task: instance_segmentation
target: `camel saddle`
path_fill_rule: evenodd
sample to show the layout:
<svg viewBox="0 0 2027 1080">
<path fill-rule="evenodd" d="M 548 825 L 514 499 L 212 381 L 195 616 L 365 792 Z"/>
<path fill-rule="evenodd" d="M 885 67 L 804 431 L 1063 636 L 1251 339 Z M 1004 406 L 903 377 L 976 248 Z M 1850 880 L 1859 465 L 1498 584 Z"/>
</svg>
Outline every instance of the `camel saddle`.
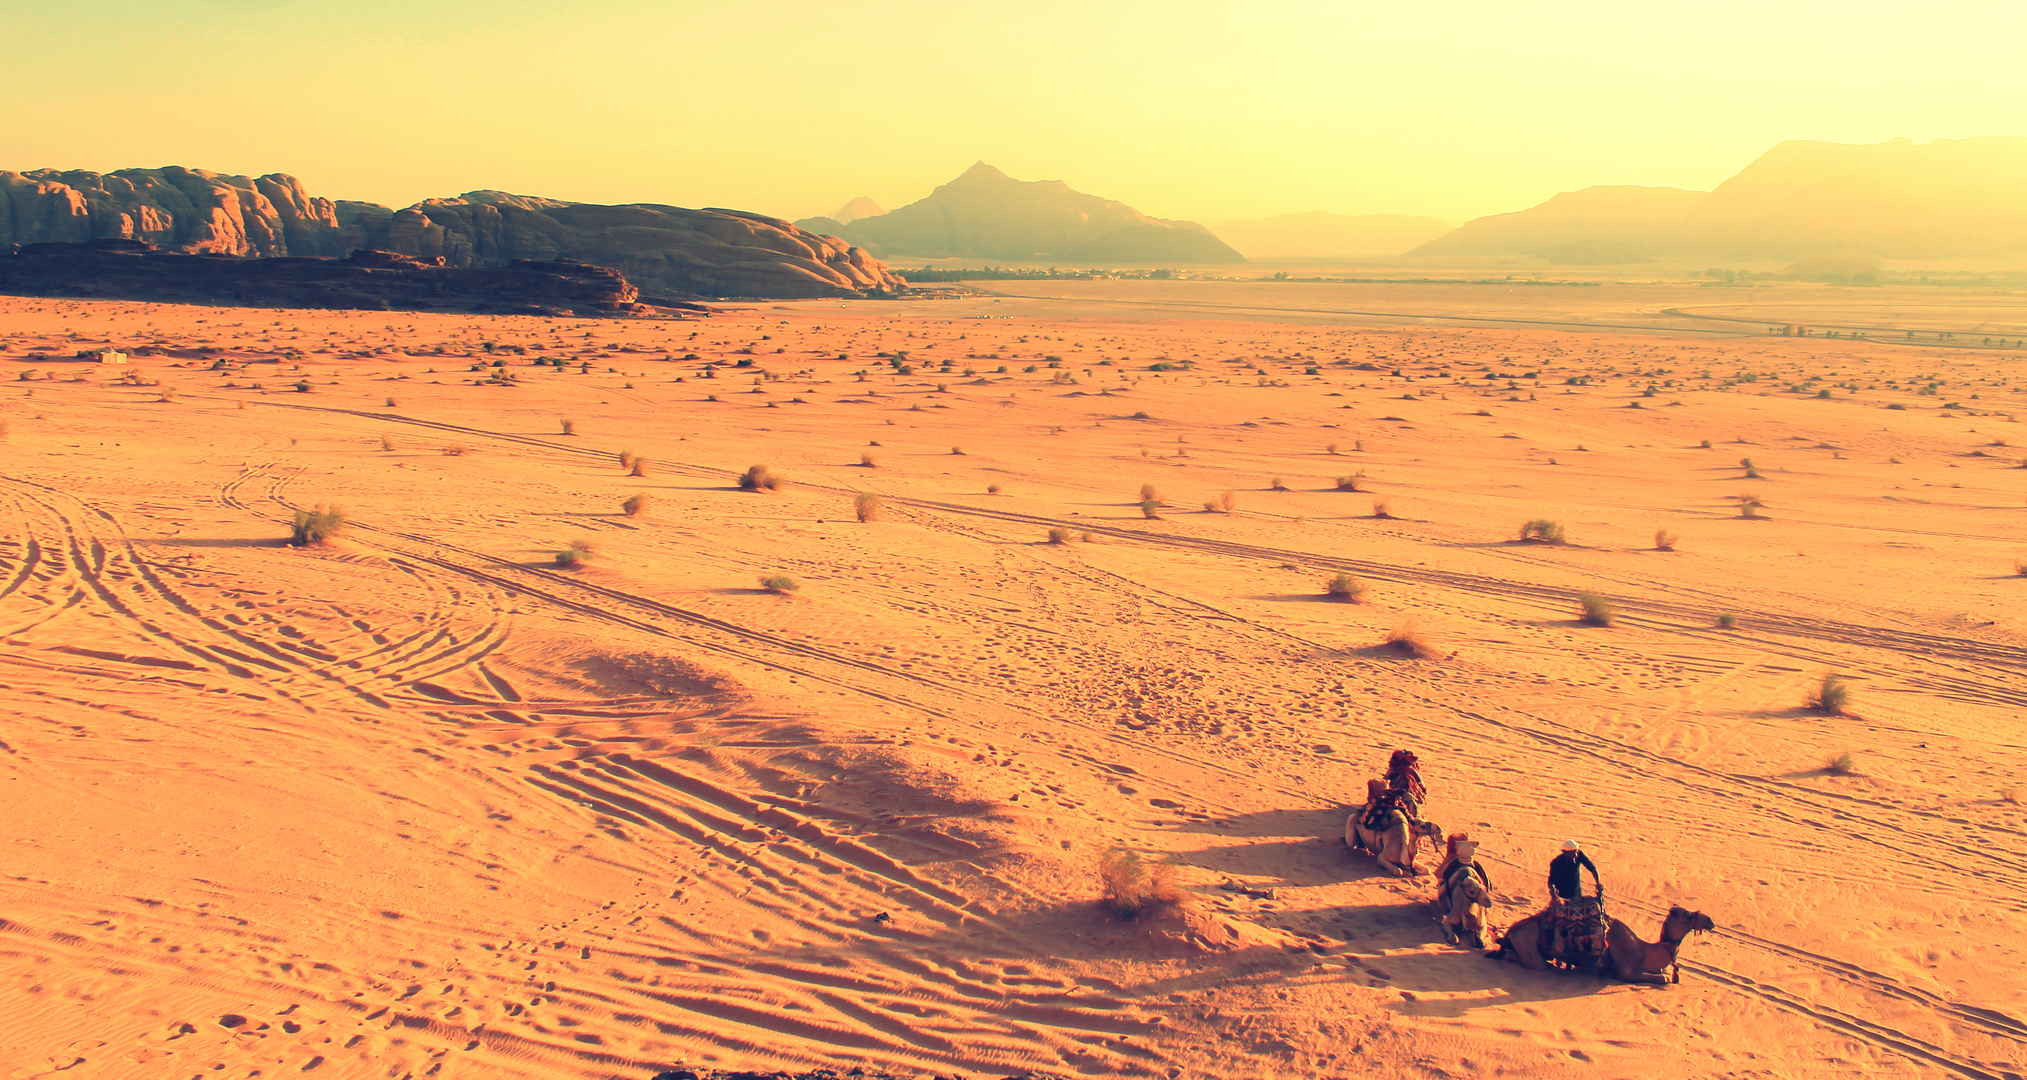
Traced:
<svg viewBox="0 0 2027 1080">
<path fill-rule="evenodd" d="M 1412 816 L 1411 803 L 1406 793 L 1397 789 L 1389 789 L 1379 794 L 1368 807 L 1361 823 L 1367 830 L 1379 830 L 1391 826 L 1394 814 L 1408 819 Z"/>
<path fill-rule="evenodd" d="M 1601 898 L 1586 897 L 1565 901 L 1554 909 L 1553 919 L 1556 947 L 1552 950 L 1556 959 L 1575 967 L 1594 967 L 1608 949 L 1609 922 Z"/>
</svg>

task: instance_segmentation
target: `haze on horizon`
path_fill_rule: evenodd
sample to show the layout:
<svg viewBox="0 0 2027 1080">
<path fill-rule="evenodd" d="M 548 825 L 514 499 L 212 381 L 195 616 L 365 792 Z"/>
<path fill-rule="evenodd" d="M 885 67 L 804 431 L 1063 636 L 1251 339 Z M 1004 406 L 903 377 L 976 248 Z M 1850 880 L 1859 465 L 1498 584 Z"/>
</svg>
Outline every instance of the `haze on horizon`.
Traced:
<svg viewBox="0 0 2027 1080">
<path fill-rule="evenodd" d="M 1216 0 L 982 6 L 909 0 L 853 6 L 789 0 L 762 12 L 719 4 L 581 8 L 519 0 L 333 6 L 301 0 L 192 0 L 179 6 L 115 0 L 82 10 L 47 6 L 8 13 L 8 55 L 19 89 L 0 168 L 115 168 L 177 164 L 239 173 L 293 172 L 317 194 L 400 205 L 483 187 L 578 200 L 734 207 L 793 217 L 825 213 L 856 194 L 896 208 L 983 159 L 1022 179 L 1058 179 L 1158 215 L 1207 221 L 1308 211 L 1424 214 L 1454 221 L 1526 207 L 1558 192 L 1601 183 L 1709 188 L 1784 139 L 1866 142 L 2023 134 L 2027 80 L 2015 60 L 2027 12 L 2016 5 L 1943 0 L 1909 11 L 1822 2 L 1562 3 L 1555 8 L 1466 0 L 1431 9 L 1376 11 L 1325 0 L 1259 6 Z"/>
</svg>

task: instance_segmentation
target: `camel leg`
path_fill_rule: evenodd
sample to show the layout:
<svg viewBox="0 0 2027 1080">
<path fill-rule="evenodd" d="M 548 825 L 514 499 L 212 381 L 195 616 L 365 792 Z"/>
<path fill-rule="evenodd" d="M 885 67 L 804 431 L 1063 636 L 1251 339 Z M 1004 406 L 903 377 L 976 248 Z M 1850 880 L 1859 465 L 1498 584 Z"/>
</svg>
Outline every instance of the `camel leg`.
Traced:
<svg viewBox="0 0 2027 1080">
<path fill-rule="evenodd" d="M 1529 917 L 1514 924 L 1503 939 L 1505 947 L 1515 961 L 1525 968 L 1532 970 L 1545 970 L 1548 966 L 1540 954 L 1541 930 L 1538 920 Z"/>
</svg>

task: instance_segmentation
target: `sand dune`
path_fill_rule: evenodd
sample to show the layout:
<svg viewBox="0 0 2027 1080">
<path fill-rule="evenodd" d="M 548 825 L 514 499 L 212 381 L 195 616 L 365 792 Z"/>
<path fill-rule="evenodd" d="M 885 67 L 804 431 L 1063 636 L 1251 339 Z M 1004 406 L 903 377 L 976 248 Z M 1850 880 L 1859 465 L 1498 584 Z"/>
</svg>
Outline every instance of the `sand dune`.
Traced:
<svg viewBox="0 0 2027 1080">
<path fill-rule="evenodd" d="M 0 804 L 9 848 L 0 890 L 0 1076 L 643 1077 L 686 1066 L 1154 1076 L 2021 1076 L 2027 1055 L 2027 806 L 2027 608 L 2027 450 L 2017 352 L 1762 336 L 1662 318 L 1650 330 L 1383 323 L 1392 296 L 1349 291 L 1277 316 L 1257 292 L 1203 285 L 1189 310 L 1108 303 L 1152 286 L 1118 282 L 1055 298 L 751 305 L 684 322 L 253 310 L 0 298 Z M 1420 880 L 1389 879 L 1340 844 L 1344 809 L 1399 745 L 1422 753 L 1432 820 L 1482 841 L 1503 926 L 1539 907 L 1546 860 L 1573 835 L 1601 862 L 1614 911 L 1650 937 L 1671 903 L 1707 912 L 1719 927 L 1685 944 L 1682 983 L 1662 990 L 1524 970 L 1441 942 Z M 1096 911 L 1096 862 L 1117 847 L 1174 867 L 1199 909 L 1188 926 L 1119 924 Z M 1617 325 L 1680 300 L 1558 292 L 1555 316 Z M 334 504 L 349 524 L 327 547 L 283 546 L 292 514 Z M 1451 655 L 1408 661 L 1375 646 L 1411 623 Z M 1850 716 L 1800 708 L 1825 673 L 1851 680 Z M 791 481 L 774 494 L 738 491 L 739 470 L 761 462 Z M 1614 598 L 1616 626 L 1578 624 L 1578 592 Z M 1562 522 L 1568 545 L 1513 544 L 1528 518 Z M 136 354 L 126 369 L 54 360 L 101 346 Z M 1367 582 L 1363 604 L 1321 600 L 1335 572 Z M 593 552 L 581 570 L 554 564 L 575 540 Z M 874 521 L 854 519 L 858 492 L 881 497 Z"/>
</svg>

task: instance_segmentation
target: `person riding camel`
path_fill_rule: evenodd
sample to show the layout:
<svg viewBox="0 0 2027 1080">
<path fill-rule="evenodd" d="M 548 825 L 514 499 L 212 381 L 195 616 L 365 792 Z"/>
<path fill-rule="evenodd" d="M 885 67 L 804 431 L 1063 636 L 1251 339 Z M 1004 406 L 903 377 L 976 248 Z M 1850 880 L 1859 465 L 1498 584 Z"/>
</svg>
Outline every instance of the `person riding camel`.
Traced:
<svg viewBox="0 0 2027 1080">
<path fill-rule="evenodd" d="M 1439 866 L 1435 876 L 1439 889 L 1447 889 L 1452 873 L 1465 872 L 1473 873 L 1487 889 L 1491 888 L 1487 872 L 1475 857 L 1479 844 L 1464 833 L 1453 833 L 1447 839 L 1446 857 Z"/>
<path fill-rule="evenodd" d="M 1551 861 L 1548 872 L 1549 902 L 1543 913 L 1547 917 L 1550 929 L 1549 954 L 1554 957 L 1566 956 L 1574 939 L 1599 939 L 1603 922 L 1603 889 L 1598 869 L 1575 839 L 1563 841 L 1562 851 Z M 1583 869 L 1589 871 L 1594 885 L 1595 897 L 1584 897 L 1581 881 Z M 1601 940 L 1587 940 L 1587 945 L 1594 947 L 1603 945 Z"/>
<path fill-rule="evenodd" d="M 1387 770 L 1386 779 L 1388 786 L 1406 791 L 1418 806 L 1426 800 L 1426 789 L 1419 772 L 1418 756 L 1410 750 L 1400 749 L 1392 753 Z"/>
</svg>

